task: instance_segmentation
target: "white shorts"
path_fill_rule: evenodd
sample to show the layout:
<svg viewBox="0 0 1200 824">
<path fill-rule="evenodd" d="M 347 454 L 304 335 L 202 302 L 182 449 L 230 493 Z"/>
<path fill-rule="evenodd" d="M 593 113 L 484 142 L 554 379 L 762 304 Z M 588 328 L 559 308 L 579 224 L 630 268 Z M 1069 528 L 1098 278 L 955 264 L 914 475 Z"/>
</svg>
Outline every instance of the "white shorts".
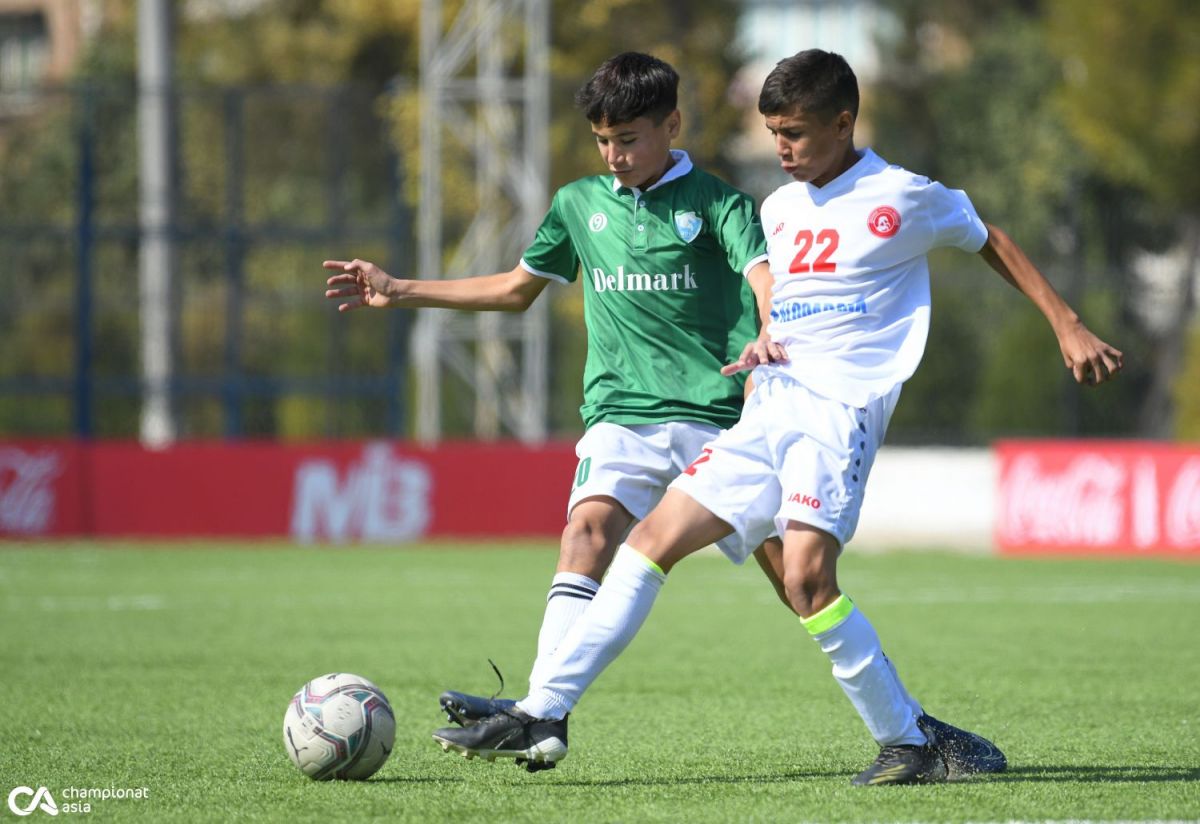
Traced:
<svg viewBox="0 0 1200 824">
<path fill-rule="evenodd" d="M 757 384 L 746 404 L 740 421 L 705 447 L 704 453 L 672 484 L 733 527 L 735 533 L 719 545 L 734 563 L 742 563 L 771 534 L 783 534 L 789 520 L 802 522 L 832 534 L 842 546 L 851 539 L 857 525 L 867 477 L 900 392 L 900 387 L 859 409 L 816 394 L 789 378 L 778 376 Z"/>
<path fill-rule="evenodd" d="M 578 501 L 595 496 L 607 496 L 615 499 L 637 520 L 643 520 L 662 498 L 671 482 L 682 473 L 723 430 L 713 425 L 687 421 L 678 421 L 659 424 L 622 425 L 603 422 L 593 425 L 575 446 L 579 461 L 567 511 L 568 516 Z M 716 543 L 723 553 L 731 557 L 741 550 L 741 539 L 734 533 Z"/>
<path fill-rule="evenodd" d="M 659 424 L 624 425 L 602 422 L 591 426 L 576 445 L 576 453 L 579 459 L 566 515 L 583 499 L 596 496 L 607 496 L 615 499 L 638 520 L 644 519 L 662 497 L 671 481 L 683 471 L 722 430 L 713 425 L 687 421 L 678 421 Z"/>
</svg>

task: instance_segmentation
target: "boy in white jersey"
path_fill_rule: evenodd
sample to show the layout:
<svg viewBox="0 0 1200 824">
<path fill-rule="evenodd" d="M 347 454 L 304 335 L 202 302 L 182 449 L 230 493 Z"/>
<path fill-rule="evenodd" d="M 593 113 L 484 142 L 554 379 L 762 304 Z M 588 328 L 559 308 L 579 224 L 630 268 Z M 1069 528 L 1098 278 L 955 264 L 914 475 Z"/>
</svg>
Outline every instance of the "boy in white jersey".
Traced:
<svg viewBox="0 0 1200 824">
<path fill-rule="evenodd" d="M 721 375 L 719 368 L 740 353 L 746 340 L 755 337 L 759 311 L 765 324 L 770 279 L 762 230 L 752 199 L 694 166 L 686 152 L 670 149 L 680 130 L 676 72 L 662 61 L 645 54 L 625 53 L 606 61 L 577 93 L 576 102 L 590 121 L 598 149 L 611 174 L 580 179 L 559 189 L 540 228 L 515 269 L 506 273 L 450 280 L 399 280 L 367 261 L 328 261 L 328 298 L 343 301 L 340 310 L 374 307 L 438 307 L 471 310 L 525 311 L 551 281 L 570 283 L 582 274 L 588 346 L 582 413 L 587 431 L 577 446 L 579 462 L 538 643 L 538 666 L 590 602 L 629 524 L 649 513 L 672 481 L 719 431 L 737 421 L 743 402 L 744 381 Z M 466 724 L 512 704 L 450 691 L 439 699 L 453 720 Z M 778 592 L 783 588 L 763 553 L 756 554 Z"/>
<path fill-rule="evenodd" d="M 486 719 L 471 730 L 438 730 L 435 740 L 466 755 L 554 760 L 566 755 L 564 718 L 604 667 L 620 652 L 640 627 L 670 569 L 685 556 L 715 541 L 738 564 L 768 534 L 784 535 L 779 567 L 787 598 L 807 630 L 832 661 L 834 676 L 881 748 L 876 761 L 854 779 L 855 784 L 917 783 L 1005 769 L 1005 757 L 986 740 L 931 719 L 905 690 L 868 620 L 838 588 L 837 557 L 854 532 L 868 474 L 904 380 L 913 373 L 924 349 L 929 317 L 927 252 L 942 245 L 980 253 L 1001 276 L 1032 299 L 1051 324 L 1066 363 L 1079 383 L 1100 384 L 1121 370 L 1122 354 L 1092 335 L 1008 236 L 981 221 L 966 195 L 884 162 L 870 150 L 857 151 L 852 140 L 859 96 L 853 72 L 839 55 L 811 49 L 780 62 L 766 80 L 758 103 L 783 168 L 796 182 L 783 186 L 764 202 L 762 213 L 774 283 L 768 337 L 787 350 L 786 362 L 751 346 L 724 374 L 754 367 L 755 386 L 739 422 L 708 445 L 622 545 L 596 598 L 551 657 L 537 686 L 510 711 Z M 959 745 L 973 749 L 964 771 Z"/>
</svg>

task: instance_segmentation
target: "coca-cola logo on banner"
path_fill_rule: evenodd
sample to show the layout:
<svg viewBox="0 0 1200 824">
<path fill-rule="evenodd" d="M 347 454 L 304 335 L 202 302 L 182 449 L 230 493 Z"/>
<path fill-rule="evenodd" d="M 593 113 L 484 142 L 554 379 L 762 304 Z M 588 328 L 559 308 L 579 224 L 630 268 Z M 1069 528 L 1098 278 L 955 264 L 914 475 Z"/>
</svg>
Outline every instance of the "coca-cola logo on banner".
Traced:
<svg viewBox="0 0 1200 824">
<path fill-rule="evenodd" d="M 1002 547 L 1012 549 L 1057 549 L 1090 548 L 1106 551 L 1200 550 L 1200 455 L 1193 450 L 1154 446 L 1054 443 L 1045 444 L 1004 444 L 1000 446 L 1001 471 L 997 518 L 997 538 Z"/>
<path fill-rule="evenodd" d="M 1185 463 L 1177 475 L 1167 500 L 1165 515 L 1165 530 L 1168 540 L 1175 545 L 1200 548 L 1200 458 L 1195 458 Z"/>
<path fill-rule="evenodd" d="M 63 469 L 60 456 L 53 451 L 30 452 L 16 447 L 0 447 L 0 533 L 38 535 L 48 532 L 53 522 L 56 503 L 54 481 Z"/>
</svg>

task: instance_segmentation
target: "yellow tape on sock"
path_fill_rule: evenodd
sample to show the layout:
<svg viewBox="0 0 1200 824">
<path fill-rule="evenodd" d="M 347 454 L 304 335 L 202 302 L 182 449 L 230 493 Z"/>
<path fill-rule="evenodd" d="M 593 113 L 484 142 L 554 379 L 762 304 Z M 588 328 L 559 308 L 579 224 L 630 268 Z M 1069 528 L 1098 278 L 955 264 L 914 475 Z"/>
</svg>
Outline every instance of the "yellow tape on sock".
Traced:
<svg viewBox="0 0 1200 824">
<path fill-rule="evenodd" d="M 665 578 L 666 574 L 657 563 L 654 562 L 637 550 L 627 544 L 623 544 L 621 549 L 626 550 L 631 554 L 630 557 L 633 557 L 645 566 L 657 573 L 661 577 Z"/>
<path fill-rule="evenodd" d="M 808 618 L 799 618 L 802 624 L 810 635 L 816 636 L 834 628 L 845 620 L 854 609 L 854 604 L 846 595 L 840 594 L 838 598 L 833 602 Z"/>
</svg>

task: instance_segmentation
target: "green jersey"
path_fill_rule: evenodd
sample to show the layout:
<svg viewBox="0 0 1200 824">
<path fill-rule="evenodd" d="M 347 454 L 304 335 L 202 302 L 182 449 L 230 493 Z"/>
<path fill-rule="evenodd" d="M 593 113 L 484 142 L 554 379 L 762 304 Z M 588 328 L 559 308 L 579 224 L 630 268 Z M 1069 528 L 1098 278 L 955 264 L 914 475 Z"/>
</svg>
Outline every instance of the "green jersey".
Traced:
<svg viewBox="0 0 1200 824">
<path fill-rule="evenodd" d="M 619 186 L 611 175 L 582 178 L 557 190 L 550 209 L 520 263 L 533 274 L 572 283 L 582 271 L 584 284 L 584 319 L 588 337 L 582 415 L 586 427 L 601 421 L 629 424 L 690 420 L 728 427 L 737 420 L 742 405 L 744 378 L 721 377 L 719 367 L 737 358 L 757 333 L 757 309 L 743 274 L 766 255 L 764 235 L 752 198 L 693 166 L 685 152 L 672 151 L 675 163 L 658 182 L 644 191 Z"/>
</svg>

